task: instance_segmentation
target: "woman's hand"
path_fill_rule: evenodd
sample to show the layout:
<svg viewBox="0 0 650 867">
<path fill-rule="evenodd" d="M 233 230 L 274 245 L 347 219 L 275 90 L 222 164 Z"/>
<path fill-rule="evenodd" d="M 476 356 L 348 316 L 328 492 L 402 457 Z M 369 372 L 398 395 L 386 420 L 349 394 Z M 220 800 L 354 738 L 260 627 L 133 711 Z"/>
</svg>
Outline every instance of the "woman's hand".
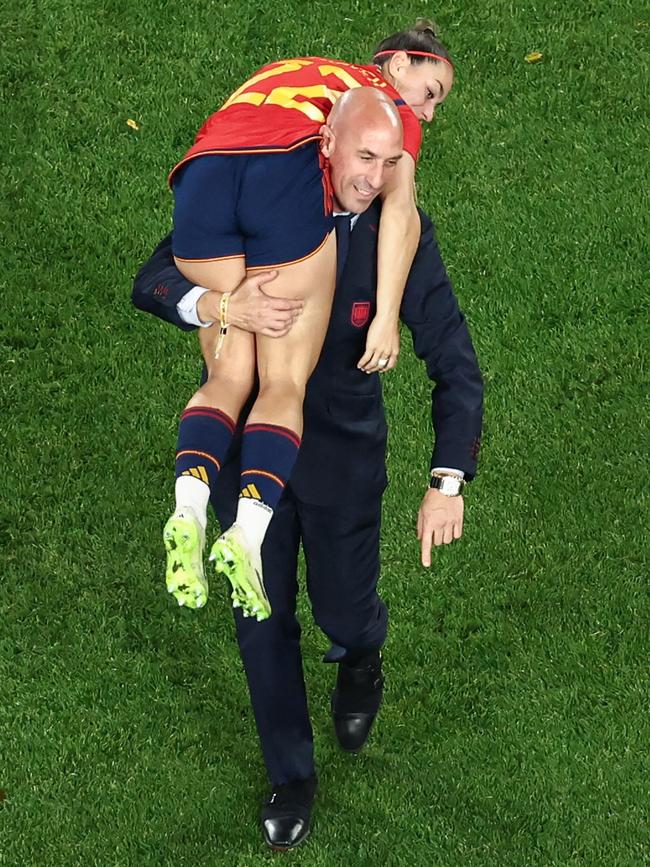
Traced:
<svg viewBox="0 0 650 867">
<path fill-rule="evenodd" d="M 358 368 L 367 373 L 380 372 L 385 372 L 392 369 L 396 366 L 400 348 L 400 343 L 398 323 L 395 319 L 381 319 L 376 316 L 373 320 L 368 330 L 365 352 L 358 364 Z"/>
</svg>

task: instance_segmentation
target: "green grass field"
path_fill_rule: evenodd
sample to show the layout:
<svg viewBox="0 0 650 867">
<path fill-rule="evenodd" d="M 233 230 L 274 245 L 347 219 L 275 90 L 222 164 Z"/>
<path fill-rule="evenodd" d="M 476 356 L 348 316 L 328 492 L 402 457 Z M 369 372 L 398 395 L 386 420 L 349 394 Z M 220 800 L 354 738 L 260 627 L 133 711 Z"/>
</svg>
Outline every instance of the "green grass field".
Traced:
<svg viewBox="0 0 650 867">
<path fill-rule="evenodd" d="M 319 662 L 327 641 L 310 623 L 303 599 L 304 649 L 321 783 L 312 837 L 285 862 L 313 867 L 595 865 L 650 864 L 648 509 L 648 359 L 643 347 L 648 311 L 648 137 L 650 16 L 642 0 L 451 1 L 438 5 L 281 0 L 178 3 L 7 0 L 0 23 L 2 106 L 2 309 L 0 335 L 2 433 L 0 699 L 0 866 L 5 867 L 250 867 L 284 857 L 265 852 L 256 822 L 266 783 L 229 611 L 216 597 L 199 615 L 173 608 L 164 590 L 161 527 L 170 510 L 177 415 L 198 379 L 196 340 L 134 310 L 129 298 L 133 273 L 170 226 L 172 201 L 164 180 L 204 119 L 258 64 L 284 56 L 319 54 L 364 61 L 378 40 L 424 14 L 435 16 L 458 66 L 457 86 L 427 136 L 418 178 L 420 201 L 435 219 L 445 259 L 469 321 L 486 381 L 486 417 L 480 473 L 468 492 L 465 538 L 436 555 L 430 573 L 420 569 L 414 527 L 430 454 L 429 385 L 406 337 L 399 370 L 385 382 L 391 434 L 383 540 L 383 590 L 393 621 L 385 655 L 388 684 L 385 706 L 367 752 L 354 759 L 337 751 L 327 713 L 333 671 Z M 523 60 L 534 49 L 544 55 L 535 65 Z"/>
</svg>

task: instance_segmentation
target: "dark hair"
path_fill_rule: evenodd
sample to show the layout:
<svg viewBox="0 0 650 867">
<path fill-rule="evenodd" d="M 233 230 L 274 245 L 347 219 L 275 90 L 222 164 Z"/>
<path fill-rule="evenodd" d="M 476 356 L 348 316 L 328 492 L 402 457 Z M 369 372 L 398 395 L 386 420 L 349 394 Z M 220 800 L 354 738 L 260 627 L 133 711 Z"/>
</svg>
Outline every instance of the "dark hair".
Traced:
<svg viewBox="0 0 650 867">
<path fill-rule="evenodd" d="M 394 34 L 386 38 L 378 45 L 373 54 L 374 61 L 381 65 L 389 60 L 391 55 L 387 54 L 382 57 L 378 56 L 384 52 L 401 50 L 406 52 L 409 56 L 412 64 L 419 64 L 432 59 L 416 54 L 409 54 L 415 51 L 432 53 L 451 62 L 450 54 L 447 49 L 437 36 L 434 22 L 420 17 L 412 28 Z"/>
</svg>

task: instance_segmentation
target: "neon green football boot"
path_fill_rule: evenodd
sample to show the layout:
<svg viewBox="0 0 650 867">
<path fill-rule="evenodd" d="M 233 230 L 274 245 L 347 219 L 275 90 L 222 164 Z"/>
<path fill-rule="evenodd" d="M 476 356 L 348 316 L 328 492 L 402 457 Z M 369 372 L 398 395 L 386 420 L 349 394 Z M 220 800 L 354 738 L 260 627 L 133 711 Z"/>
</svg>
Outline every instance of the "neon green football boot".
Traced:
<svg viewBox="0 0 650 867">
<path fill-rule="evenodd" d="M 216 572 L 224 574 L 228 579 L 232 587 L 231 598 L 233 602 L 233 607 L 242 609 L 244 617 L 255 617 L 259 622 L 271 616 L 271 606 L 264 585 L 260 552 L 249 545 L 241 527 L 235 523 L 214 542 L 209 559 L 214 562 Z"/>
<path fill-rule="evenodd" d="M 163 534 L 164 543 L 167 553 L 166 583 L 167 589 L 176 599 L 179 606 L 186 606 L 193 609 L 200 608 L 206 604 L 208 596 L 208 582 L 204 575 L 203 562 L 203 553 L 205 542 L 205 533 L 200 523 L 191 509 L 185 508 L 174 513 L 165 526 Z"/>
</svg>

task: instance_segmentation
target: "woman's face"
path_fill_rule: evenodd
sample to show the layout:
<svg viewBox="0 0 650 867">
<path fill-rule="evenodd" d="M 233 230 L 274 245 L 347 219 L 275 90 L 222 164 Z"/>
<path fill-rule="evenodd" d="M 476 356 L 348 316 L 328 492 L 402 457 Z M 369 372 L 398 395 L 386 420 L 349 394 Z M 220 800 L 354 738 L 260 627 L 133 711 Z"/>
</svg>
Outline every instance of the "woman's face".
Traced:
<svg viewBox="0 0 650 867">
<path fill-rule="evenodd" d="M 454 78 L 453 68 L 446 62 L 426 62 L 413 65 L 405 51 L 394 54 L 384 70 L 384 75 L 397 90 L 419 119 L 428 122 L 433 120 L 436 109 L 445 99 L 452 87 Z"/>
</svg>

